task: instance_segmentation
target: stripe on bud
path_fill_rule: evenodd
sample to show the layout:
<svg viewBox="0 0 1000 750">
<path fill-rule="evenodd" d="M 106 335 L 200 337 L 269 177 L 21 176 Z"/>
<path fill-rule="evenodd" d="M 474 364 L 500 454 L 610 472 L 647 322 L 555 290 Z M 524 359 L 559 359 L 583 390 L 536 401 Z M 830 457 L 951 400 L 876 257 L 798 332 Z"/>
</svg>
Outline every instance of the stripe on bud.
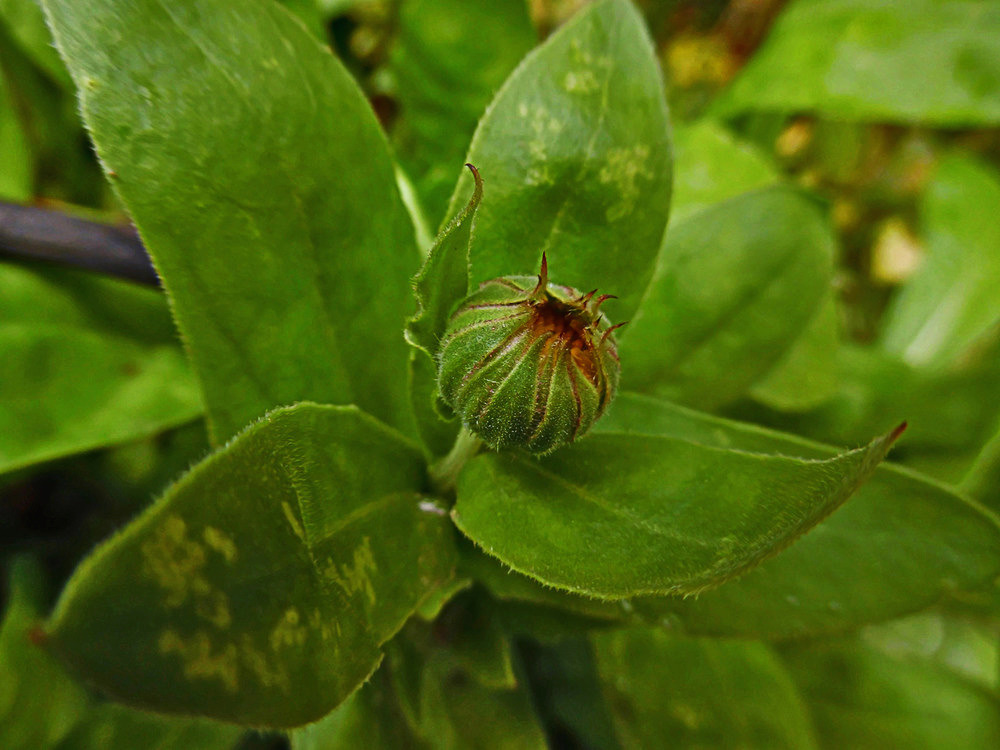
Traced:
<svg viewBox="0 0 1000 750">
<path fill-rule="evenodd" d="M 602 414 L 616 393 L 620 368 L 613 330 L 625 324 L 610 325 L 598 308 L 614 295 L 596 295 L 596 290 L 586 293 L 549 283 L 544 253 L 539 277 L 509 276 L 487 281 L 461 303 L 451 317 L 438 354 L 440 394 L 470 430 L 495 449 L 520 446 L 535 454 L 546 454 L 582 436 Z"/>
</svg>

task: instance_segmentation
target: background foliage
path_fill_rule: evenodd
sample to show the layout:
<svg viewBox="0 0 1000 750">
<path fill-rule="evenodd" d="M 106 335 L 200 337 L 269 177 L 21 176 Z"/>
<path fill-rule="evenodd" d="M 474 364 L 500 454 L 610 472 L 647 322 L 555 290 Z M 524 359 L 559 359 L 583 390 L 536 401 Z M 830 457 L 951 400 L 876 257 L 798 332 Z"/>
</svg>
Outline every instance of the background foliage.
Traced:
<svg viewBox="0 0 1000 750">
<path fill-rule="evenodd" d="M 606 1 L 329 0 L 157 2 L 0 0 L 0 197 L 108 223 L 136 222 L 169 294 L 91 273 L 36 263 L 0 261 L 0 559 L 5 581 L 0 647 L 0 748 L 146 747 L 790 747 L 996 747 L 1000 741 L 1000 398 L 1000 171 L 1000 7 L 988 0 Z M 544 249 L 558 281 L 618 293 L 608 314 L 632 321 L 621 337 L 625 392 L 589 438 L 543 462 L 516 454 L 481 454 L 460 474 L 453 514 L 426 481 L 426 461 L 446 452 L 455 434 L 429 395 L 435 320 L 472 282 L 534 269 Z M 901 419 L 910 423 L 888 466 L 880 462 Z M 463 213 L 474 187 L 463 161 L 479 167 L 485 189 Z M 428 253 L 415 319 L 410 282 Z M 286 735 L 233 726 L 297 728 Z"/>
</svg>

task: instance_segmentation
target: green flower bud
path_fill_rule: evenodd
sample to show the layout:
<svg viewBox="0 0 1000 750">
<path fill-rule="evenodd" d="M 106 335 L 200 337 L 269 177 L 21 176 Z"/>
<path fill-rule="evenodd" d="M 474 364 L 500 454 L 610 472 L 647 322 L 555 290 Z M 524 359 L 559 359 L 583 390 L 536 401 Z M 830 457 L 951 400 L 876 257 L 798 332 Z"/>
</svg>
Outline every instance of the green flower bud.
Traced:
<svg viewBox="0 0 1000 750">
<path fill-rule="evenodd" d="M 545 254 L 538 277 L 509 276 L 487 281 L 461 303 L 451 317 L 440 347 L 438 383 L 440 394 L 473 433 L 495 449 L 520 446 L 535 454 L 546 454 L 584 435 L 612 400 L 618 384 L 620 367 L 613 331 L 621 325 L 611 326 L 598 311 L 601 304 L 614 295 L 583 294 L 572 288 L 548 283 Z"/>
</svg>

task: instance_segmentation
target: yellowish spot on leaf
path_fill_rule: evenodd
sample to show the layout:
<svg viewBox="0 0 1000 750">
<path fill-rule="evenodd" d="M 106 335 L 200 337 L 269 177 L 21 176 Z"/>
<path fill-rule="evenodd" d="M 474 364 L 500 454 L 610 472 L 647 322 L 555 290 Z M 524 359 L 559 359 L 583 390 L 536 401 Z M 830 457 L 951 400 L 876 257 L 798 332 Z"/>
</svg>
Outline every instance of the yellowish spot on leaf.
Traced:
<svg viewBox="0 0 1000 750">
<path fill-rule="evenodd" d="M 203 537 L 206 544 L 211 548 L 223 556 L 227 563 L 233 563 L 237 556 L 237 548 L 232 538 L 217 528 L 210 526 L 206 526 L 203 532 Z"/>
<path fill-rule="evenodd" d="M 600 85 L 593 71 L 585 69 L 583 70 L 567 72 L 563 80 L 563 87 L 569 93 L 585 95 L 595 93 L 600 89 Z"/>
<path fill-rule="evenodd" d="M 303 646 L 307 640 L 308 630 L 306 626 L 302 624 L 299 612 L 295 607 L 288 608 L 272 630 L 269 640 L 272 651 L 278 651 L 286 647 Z"/>
<path fill-rule="evenodd" d="M 638 145 L 633 147 L 615 148 L 609 152 L 607 161 L 599 173 L 599 183 L 611 186 L 618 194 L 618 200 L 607 209 L 606 217 L 609 222 L 620 220 L 632 212 L 640 192 L 639 178 L 650 179 L 652 176 L 646 164 L 649 154 L 649 147 L 645 145 Z"/>
<path fill-rule="evenodd" d="M 375 591 L 371 580 L 371 574 L 378 570 L 372 552 L 369 537 L 365 537 L 361 545 L 354 550 L 351 563 L 338 565 L 328 558 L 326 567 L 323 572 L 325 576 L 334 582 L 349 596 L 362 592 L 366 594 L 369 603 L 374 604 L 376 597 Z"/>
<path fill-rule="evenodd" d="M 184 638 L 171 628 L 163 632 L 158 641 L 159 652 L 164 655 L 177 654 L 181 658 L 184 676 L 189 680 L 204 679 L 216 679 L 222 682 L 223 686 L 228 692 L 235 693 L 239 685 L 239 672 L 238 653 L 235 645 L 230 643 L 216 651 L 213 647 L 210 636 L 204 631 L 197 631 L 189 638 Z"/>
</svg>

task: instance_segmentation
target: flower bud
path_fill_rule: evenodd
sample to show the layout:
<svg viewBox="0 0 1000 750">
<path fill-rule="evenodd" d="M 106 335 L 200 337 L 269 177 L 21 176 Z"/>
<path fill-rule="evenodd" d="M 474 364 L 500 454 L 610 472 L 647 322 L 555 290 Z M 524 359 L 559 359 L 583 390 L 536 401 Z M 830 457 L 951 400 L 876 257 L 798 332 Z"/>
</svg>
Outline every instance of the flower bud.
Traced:
<svg viewBox="0 0 1000 750">
<path fill-rule="evenodd" d="M 548 283 L 545 255 L 538 277 L 509 276 L 486 281 L 460 304 L 451 317 L 440 347 L 438 384 L 441 396 L 461 418 L 466 427 L 494 449 L 520 446 L 535 454 L 548 453 L 584 435 L 611 402 L 618 384 L 620 368 L 613 331 L 620 326 L 611 326 L 598 311 L 601 304 L 614 295 L 583 294 L 572 288 Z"/>
</svg>

